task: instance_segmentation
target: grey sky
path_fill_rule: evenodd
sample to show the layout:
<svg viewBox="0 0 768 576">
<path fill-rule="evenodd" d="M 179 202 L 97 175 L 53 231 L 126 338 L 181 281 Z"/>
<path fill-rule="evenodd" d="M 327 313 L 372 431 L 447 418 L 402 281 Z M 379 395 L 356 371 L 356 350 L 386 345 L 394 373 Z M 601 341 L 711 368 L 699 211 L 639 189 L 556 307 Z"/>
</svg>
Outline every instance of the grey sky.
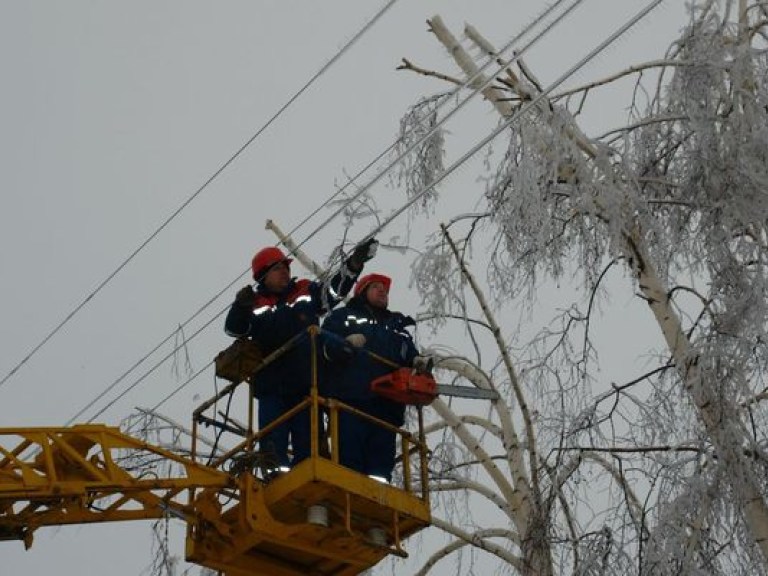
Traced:
<svg viewBox="0 0 768 576">
<path fill-rule="evenodd" d="M 1 203 L 0 216 L 0 258 L 1 378 L 178 207 L 384 4 L 351 0 L 213 3 L 196 0 L 158 2 L 4 1 L 0 21 L 0 68 L 3 72 L 0 112 Z M 2 427 L 61 425 L 247 266 L 254 249 L 275 240 L 263 227 L 269 217 L 288 230 L 335 190 L 334 183 L 344 181 L 393 141 L 401 113 L 421 96 L 446 88 L 445 84 L 394 69 L 403 56 L 425 67 L 456 73 L 452 63 L 426 29 L 425 19 L 438 12 L 456 32 L 467 20 L 500 47 L 546 5 L 542 2 L 495 0 L 476 2 L 425 0 L 399 3 L 106 288 L 0 390 Z M 20 542 L 1 543 L 4 573 L 22 576 L 42 573 L 138 575 L 150 560 L 150 535 L 147 523 L 40 530 L 33 548 L 25 553 Z M 550 81 L 647 2 L 586 0 L 573 16 L 543 41 L 527 60 L 545 82 Z M 644 60 L 660 57 L 684 22 L 683 2 L 670 0 L 580 75 L 582 82 Z M 115 426 L 135 405 L 152 406 L 177 385 L 166 365 L 99 420 Z M 407 293 L 408 258 L 385 252 L 371 267 L 394 275 L 397 307 L 413 308 L 417 301 Z M 187 424 L 196 402 L 213 391 L 210 373 L 164 408 L 164 412 Z M 596 133 L 622 120 L 628 101 L 626 92 L 607 96 L 600 116 L 587 117 L 585 125 Z M 227 341 L 219 323 L 190 345 L 194 368 L 204 365 Z M 493 113 L 479 100 L 457 119 L 456 134 L 476 124 L 478 139 L 496 122 Z M 307 247 L 311 255 L 322 260 L 344 234 L 338 224 L 325 230 Z M 460 171 L 443 186 L 443 194 L 460 196 L 465 188 L 478 186 L 469 171 Z M 214 304 L 204 318 L 228 304 L 228 296 Z M 392 198 L 393 189 L 378 185 L 374 193 Z M 403 228 L 400 221 L 384 233 L 387 238 Z M 354 239 L 369 231 L 362 226 L 350 232 Z M 313 223 L 296 234 L 300 240 L 315 227 Z M 473 142 L 448 143 L 463 150 Z M 179 534 L 176 551 L 183 554 L 183 541 Z"/>
</svg>

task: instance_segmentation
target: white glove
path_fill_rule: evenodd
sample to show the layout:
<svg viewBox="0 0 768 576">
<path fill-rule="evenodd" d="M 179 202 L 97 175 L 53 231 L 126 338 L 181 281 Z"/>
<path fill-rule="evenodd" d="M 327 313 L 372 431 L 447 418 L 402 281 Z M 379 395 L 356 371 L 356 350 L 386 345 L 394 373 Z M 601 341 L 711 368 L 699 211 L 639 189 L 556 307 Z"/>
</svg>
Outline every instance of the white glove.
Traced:
<svg viewBox="0 0 768 576">
<path fill-rule="evenodd" d="M 432 357 L 426 356 L 416 356 L 413 361 L 412 365 L 415 370 L 417 374 L 431 374 L 433 369 L 434 361 Z"/>
<path fill-rule="evenodd" d="M 356 348 L 362 348 L 366 343 L 366 339 L 364 335 L 359 333 L 355 333 L 347 336 L 345 339 L 350 345 Z"/>
</svg>

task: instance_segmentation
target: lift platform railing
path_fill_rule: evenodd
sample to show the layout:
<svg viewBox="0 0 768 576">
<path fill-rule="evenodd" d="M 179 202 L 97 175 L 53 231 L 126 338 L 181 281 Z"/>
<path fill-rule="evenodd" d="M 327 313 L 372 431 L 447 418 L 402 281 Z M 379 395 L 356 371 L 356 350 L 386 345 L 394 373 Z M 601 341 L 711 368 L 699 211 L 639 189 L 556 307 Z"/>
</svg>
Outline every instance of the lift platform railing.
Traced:
<svg viewBox="0 0 768 576">
<path fill-rule="evenodd" d="M 35 529 L 45 526 L 159 518 L 171 513 L 187 522 L 185 559 L 229 576 L 305 576 L 355 576 L 390 555 L 407 556 L 401 542 L 431 524 L 427 482 L 426 447 L 421 413 L 417 434 L 382 422 L 336 399 L 321 397 L 318 386 L 319 344 L 329 337 L 313 326 L 261 361 L 257 374 L 291 351 L 290 363 L 303 355 L 311 374 L 310 392 L 297 406 L 261 431 L 255 427 L 256 402 L 251 381 L 228 386 L 194 411 L 191 454 L 188 458 L 123 434 L 115 428 L 94 424 L 60 428 L 0 429 L 0 540 L 21 539 L 29 546 Z M 339 464 L 339 415 L 347 410 L 400 436 L 402 477 L 396 484 L 385 485 Z M 257 469 L 262 437 L 304 409 L 311 415 L 310 457 L 295 465 L 291 471 L 273 478 Z M 217 426 L 218 434 L 236 437 L 235 446 L 218 456 L 216 446 L 209 454 L 197 454 L 203 443 L 198 427 L 206 425 Z M 148 475 L 123 455 L 126 451 L 140 463 L 147 458 L 173 464 L 163 476 Z M 225 414 L 223 419 L 216 417 L 217 403 L 223 399 L 240 401 L 243 392 L 248 400 L 237 410 L 243 424 Z"/>
<path fill-rule="evenodd" d="M 423 407 L 416 405 L 418 429 L 414 432 L 390 424 L 334 398 L 327 398 L 319 394 L 318 362 L 319 347 L 323 339 L 340 339 L 337 335 L 320 330 L 318 326 L 310 326 L 263 359 L 252 376 L 247 381 L 230 384 L 198 407 L 193 413 L 191 458 L 196 461 L 200 457 L 197 452 L 199 425 L 216 427 L 220 435 L 226 433 L 236 436 L 239 440 L 235 445 L 216 457 L 212 457 L 207 464 L 214 467 L 236 466 L 245 462 L 252 468 L 255 476 L 266 482 L 277 463 L 270 462 L 269 454 L 260 449 L 260 440 L 296 415 L 305 410 L 310 410 L 310 458 L 326 458 L 338 464 L 339 458 L 339 412 L 347 412 L 369 421 L 395 434 L 399 440 L 400 452 L 398 459 L 402 468 L 402 485 L 397 487 L 428 502 L 427 460 L 428 452 L 424 435 Z M 253 394 L 254 383 L 258 381 L 259 373 L 299 345 L 307 337 L 310 342 L 309 358 L 304 359 L 310 363 L 311 383 L 309 395 L 266 427 L 257 431 L 255 423 L 258 399 Z M 208 413 L 224 399 L 231 401 L 232 396 L 244 386 L 248 386 L 247 425 L 234 424 L 225 414 L 224 420 Z M 366 353 L 377 361 L 396 369 L 402 366 L 364 349 L 356 353 Z M 414 458 L 418 459 L 418 477 L 414 473 Z"/>
</svg>

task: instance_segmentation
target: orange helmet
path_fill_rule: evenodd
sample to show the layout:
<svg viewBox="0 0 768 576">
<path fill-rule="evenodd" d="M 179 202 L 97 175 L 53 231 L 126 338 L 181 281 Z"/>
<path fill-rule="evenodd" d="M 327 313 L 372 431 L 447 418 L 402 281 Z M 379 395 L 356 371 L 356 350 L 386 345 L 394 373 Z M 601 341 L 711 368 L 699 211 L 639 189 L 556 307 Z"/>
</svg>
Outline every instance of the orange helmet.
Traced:
<svg viewBox="0 0 768 576">
<path fill-rule="evenodd" d="M 390 277 L 381 274 L 373 273 L 364 276 L 359 279 L 354 289 L 354 296 L 358 296 L 362 294 L 369 285 L 375 282 L 381 282 L 384 286 L 387 292 L 389 292 L 392 281 Z"/>
<path fill-rule="evenodd" d="M 254 279 L 260 281 L 270 267 L 279 262 L 285 262 L 288 266 L 294 259 L 287 258 L 283 252 L 277 247 L 271 246 L 262 249 L 256 253 L 252 260 L 252 270 Z"/>
</svg>

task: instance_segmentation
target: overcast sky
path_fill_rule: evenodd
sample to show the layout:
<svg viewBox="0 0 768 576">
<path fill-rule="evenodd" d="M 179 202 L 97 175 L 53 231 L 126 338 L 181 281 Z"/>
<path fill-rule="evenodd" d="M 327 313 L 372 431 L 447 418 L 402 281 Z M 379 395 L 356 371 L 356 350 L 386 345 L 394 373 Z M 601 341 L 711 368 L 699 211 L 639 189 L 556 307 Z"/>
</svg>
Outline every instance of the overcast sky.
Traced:
<svg viewBox="0 0 768 576">
<path fill-rule="evenodd" d="M 354 0 L 255 2 L 152 1 L 0 0 L 0 58 L 3 88 L 0 92 L 0 153 L 2 188 L 0 216 L 0 346 L 0 378 L 4 376 L 238 150 L 385 3 Z M 68 420 L 249 265 L 254 250 L 275 240 L 263 227 L 267 217 L 289 230 L 395 139 L 401 113 L 419 97 L 447 88 L 445 83 L 394 70 L 403 56 L 422 66 L 458 75 L 453 62 L 426 29 L 425 20 L 438 12 L 457 35 L 467 20 L 500 48 L 547 5 L 542 0 L 414 1 L 396 3 L 382 19 L 54 337 L 0 388 L 0 427 L 59 426 Z M 138 576 L 150 561 L 150 532 L 148 523 L 38 530 L 34 547 L 26 553 L 19 542 L 0 543 L 3 574 L 22 576 L 46 573 Z M 531 53 L 527 60 L 546 85 L 648 2 L 644 1 L 587 0 Z M 681 0 L 669 0 L 572 81 L 595 79 L 638 62 L 661 57 L 686 20 Z M 166 365 L 98 419 L 115 426 L 137 406 L 153 406 L 179 384 Z M 449 127 L 448 145 L 461 152 L 474 142 L 451 141 L 451 134 L 483 136 L 496 122 L 496 115 L 487 105 L 477 101 Z M 406 309 L 418 303 L 408 292 L 409 257 L 385 252 L 370 267 L 395 276 L 392 300 Z M 212 393 L 212 376 L 209 372 L 162 409 L 165 413 L 188 425 L 195 404 Z M 623 121 L 628 103 L 627 93 L 609 94 L 584 125 L 592 135 Z M 188 347 L 195 370 L 206 364 L 227 342 L 219 320 Z M 344 234 L 338 222 L 321 231 L 307 247 L 311 255 L 322 260 Z M 443 196 L 460 198 L 477 185 L 470 170 L 453 175 L 443 186 Z M 231 294 L 217 301 L 201 318 L 203 322 L 227 305 Z M 399 198 L 397 190 L 381 184 L 373 192 L 383 198 Z M 316 219 L 295 234 L 300 241 L 321 221 Z M 399 234 L 405 222 L 395 222 L 382 236 Z M 352 239 L 369 233 L 362 225 L 350 232 Z M 181 536 L 175 550 L 183 555 Z"/>
</svg>

